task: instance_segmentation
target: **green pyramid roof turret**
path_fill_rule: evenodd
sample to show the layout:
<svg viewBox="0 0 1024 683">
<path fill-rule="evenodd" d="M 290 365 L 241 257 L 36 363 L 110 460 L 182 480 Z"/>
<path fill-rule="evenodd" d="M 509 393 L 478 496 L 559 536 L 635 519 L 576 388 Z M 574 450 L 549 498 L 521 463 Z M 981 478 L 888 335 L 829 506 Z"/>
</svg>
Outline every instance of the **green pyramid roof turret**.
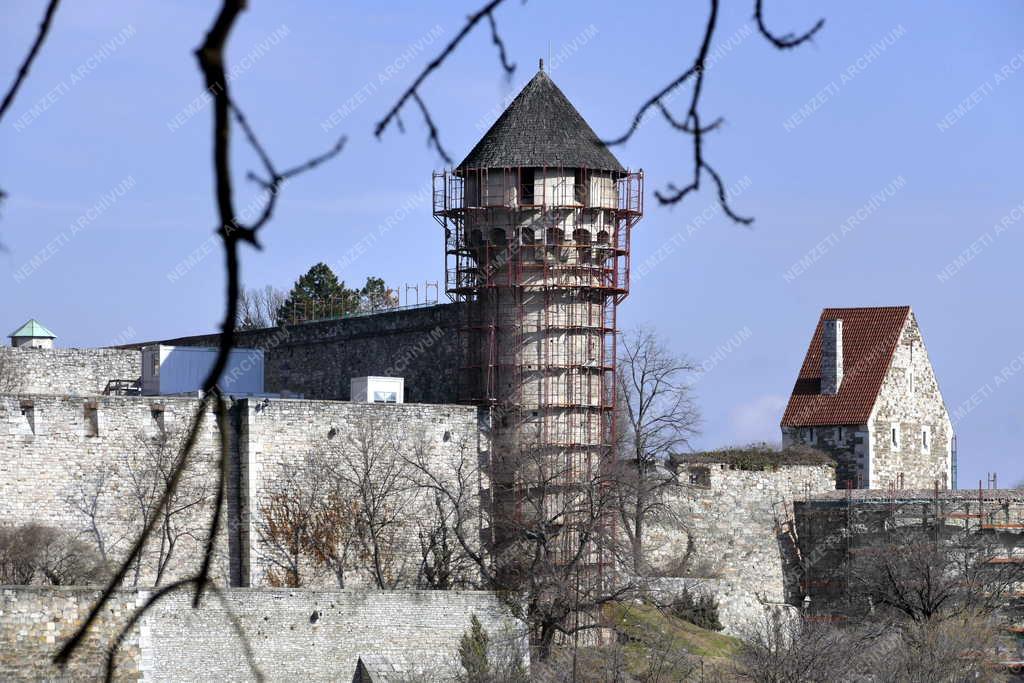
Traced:
<svg viewBox="0 0 1024 683">
<path fill-rule="evenodd" d="M 34 318 L 29 320 L 19 328 L 8 336 L 12 338 L 26 337 L 31 338 L 48 338 L 53 339 L 57 336 L 54 334 Z"/>
</svg>

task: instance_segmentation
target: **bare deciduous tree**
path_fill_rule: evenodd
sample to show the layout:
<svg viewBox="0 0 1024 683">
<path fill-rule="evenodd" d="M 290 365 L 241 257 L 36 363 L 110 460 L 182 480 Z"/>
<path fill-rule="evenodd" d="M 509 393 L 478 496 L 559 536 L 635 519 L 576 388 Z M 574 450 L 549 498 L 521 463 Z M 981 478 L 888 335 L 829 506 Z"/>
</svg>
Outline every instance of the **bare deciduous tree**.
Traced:
<svg viewBox="0 0 1024 683">
<path fill-rule="evenodd" d="M 147 552 L 138 554 L 133 565 L 133 582 L 136 586 L 143 578 L 143 573 L 152 571 L 153 585 L 160 585 L 179 543 L 185 539 L 201 541 L 205 527 L 205 521 L 200 513 L 211 497 L 211 486 L 208 475 L 199 468 L 194 460 L 182 464 L 184 431 L 161 430 L 153 436 L 138 434 L 135 448 L 123 454 L 119 464 L 120 473 L 127 485 L 127 496 L 131 503 L 128 518 L 132 528 L 145 528 L 153 522 L 158 535 L 147 547 Z M 177 483 L 165 505 L 161 503 L 161 498 L 180 468 Z"/>
<path fill-rule="evenodd" d="M 647 522 L 656 515 L 669 513 L 659 491 L 672 479 L 658 474 L 658 469 L 672 454 L 689 448 L 690 439 L 699 432 L 700 416 L 688 379 L 696 367 L 686 359 L 673 354 L 652 330 L 640 328 L 622 334 L 617 382 L 619 401 L 616 417 L 618 421 L 617 504 L 617 514 L 631 551 L 631 568 L 637 574 L 645 574 L 644 544 Z"/>
<path fill-rule="evenodd" d="M 256 526 L 268 561 L 276 570 L 270 580 L 292 586 L 307 584 L 307 570 L 326 570 L 332 574 L 340 588 L 346 585 L 348 575 L 355 572 L 378 588 L 389 589 L 415 584 L 429 588 L 447 588 L 466 584 L 466 561 L 450 530 L 452 512 L 445 499 L 416 487 L 411 477 L 412 469 L 403 451 L 430 456 L 420 440 L 409 447 L 402 445 L 389 415 L 374 409 L 356 417 L 337 441 L 329 439 L 312 451 L 300 466 L 286 467 L 270 486 Z M 419 556 L 418 569 L 412 574 L 418 544 Z"/>
<path fill-rule="evenodd" d="M 263 559 L 272 566 L 268 572 L 268 580 L 272 585 L 298 587 L 307 583 L 306 572 L 323 569 L 329 571 L 340 589 L 346 586 L 346 572 L 352 568 L 351 551 L 356 543 L 356 524 L 358 504 L 337 486 L 338 482 L 330 477 L 331 469 L 323 449 L 319 449 L 306 456 L 300 465 L 282 465 L 280 473 L 267 488 L 266 501 L 261 507 L 256 526 L 261 545 Z"/>
<path fill-rule="evenodd" d="M 368 411 L 350 424 L 350 434 L 333 450 L 330 470 L 340 496 L 350 496 L 357 503 L 355 528 L 361 555 L 377 588 L 394 588 L 402 581 L 405 558 L 399 538 L 409 525 L 410 506 L 416 492 L 409 479 L 409 470 L 400 452 L 399 438 L 392 420 L 377 411 Z"/>
<path fill-rule="evenodd" d="M 849 560 L 849 591 L 855 603 L 854 607 L 874 611 L 876 616 L 918 623 L 974 615 L 989 615 L 1005 606 L 1009 595 L 1024 585 L 1024 557 L 1016 552 L 1018 539 L 977 532 L 966 527 L 941 526 L 937 529 L 933 524 L 928 527 L 894 527 L 862 542 Z"/>
<path fill-rule="evenodd" d="M 963 681 L 981 680 L 993 682 L 1007 680 L 1006 669 L 998 660 L 997 650 L 999 646 L 997 625 L 989 618 L 974 614 L 962 614 L 956 618 L 930 622 L 905 624 L 894 633 L 889 633 L 881 652 L 862 648 L 855 660 L 858 669 L 870 672 L 875 681 L 909 681 L 925 683 L 959 683 Z"/>
<path fill-rule="evenodd" d="M 440 494 L 451 507 L 451 529 L 466 556 L 474 562 L 486 586 L 508 597 L 509 608 L 529 626 L 534 652 L 539 659 L 547 659 L 557 638 L 571 639 L 602 626 L 598 615 L 603 605 L 628 595 L 634 589 L 631 582 L 608 571 L 617 559 L 616 535 L 609 520 L 617 498 L 606 467 L 594 467 L 590 473 L 574 472 L 564 458 L 554 457 L 543 449 L 525 450 L 513 466 L 491 465 L 485 475 L 471 450 L 467 448 L 444 476 L 425 462 L 414 462 L 419 486 Z M 514 482 L 493 477 L 494 472 L 515 472 Z M 482 481 L 490 483 L 491 488 L 481 500 Z M 483 534 L 489 539 L 485 545 L 479 541 Z"/>
<path fill-rule="evenodd" d="M 784 614 L 766 613 L 762 621 L 756 624 L 751 632 L 746 635 L 737 660 L 738 676 L 742 680 L 758 683 L 825 683 L 848 680 L 851 650 L 850 641 L 841 630 L 829 624 L 792 618 Z"/>
<path fill-rule="evenodd" d="M 278 314 L 287 297 L 285 293 L 267 284 L 263 289 L 246 289 L 241 291 L 239 296 L 237 328 L 241 330 L 269 328 L 277 326 L 280 322 Z"/>
<path fill-rule="evenodd" d="M 117 514 L 115 496 L 112 490 L 112 481 L 117 475 L 117 469 L 113 463 L 104 463 L 94 471 L 86 474 L 69 473 L 74 482 L 66 498 L 67 505 L 82 519 L 84 526 L 82 532 L 94 542 L 98 552 L 104 562 L 109 561 L 125 535 L 112 537 L 111 526 L 116 527 L 121 526 L 104 522 Z"/>
<path fill-rule="evenodd" d="M 265 489 L 265 501 L 260 507 L 255 527 L 260 543 L 260 556 L 270 566 L 267 570 L 267 582 L 273 586 L 299 587 L 304 584 L 304 556 L 308 551 L 314 530 L 317 510 L 323 500 L 325 484 L 311 456 L 307 456 L 299 466 L 281 465 L 277 475 Z"/>
</svg>

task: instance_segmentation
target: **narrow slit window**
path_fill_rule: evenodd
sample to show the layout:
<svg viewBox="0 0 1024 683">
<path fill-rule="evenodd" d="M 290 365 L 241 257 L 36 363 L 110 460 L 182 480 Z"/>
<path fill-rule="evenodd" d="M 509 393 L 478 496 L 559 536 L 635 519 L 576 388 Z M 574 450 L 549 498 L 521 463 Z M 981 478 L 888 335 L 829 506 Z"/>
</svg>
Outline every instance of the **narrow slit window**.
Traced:
<svg viewBox="0 0 1024 683">
<path fill-rule="evenodd" d="M 535 169 L 522 169 L 520 184 L 521 204 L 527 205 L 531 205 L 535 203 Z"/>
<path fill-rule="evenodd" d="M 87 437 L 95 437 L 99 435 L 99 421 L 98 406 L 95 404 L 85 404 L 83 417 L 84 435 Z"/>
<path fill-rule="evenodd" d="M 19 431 L 23 434 L 30 434 L 34 435 L 36 431 L 36 422 L 35 409 L 33 403 L 21 403 L 20 412 L 22 420 Z"/>
<path fill-rule="evenodd" d="M 151 408 L 150 414 L 152 425 L 155 431 L 163 433 L 166 429 L 165 410 L 161 407 L 155 406 Z"/>
</svg>

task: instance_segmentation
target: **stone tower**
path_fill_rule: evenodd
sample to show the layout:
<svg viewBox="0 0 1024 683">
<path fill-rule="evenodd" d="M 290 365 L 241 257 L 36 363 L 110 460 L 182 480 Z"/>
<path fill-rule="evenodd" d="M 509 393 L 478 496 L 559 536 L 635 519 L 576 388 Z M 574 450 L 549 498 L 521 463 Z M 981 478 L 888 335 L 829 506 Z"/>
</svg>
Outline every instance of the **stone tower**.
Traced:
<svg viewBox="0 0 1024 683">
<path fill-rule="evenodd" d="M 524 464 L 542 462 L 567 483 L 594 481 L 615 437 L 612 416 L 615 400 L 616 307 L 628 294 L 630 231 L 642 214 L 642 172 L 629 172 L 619 163 L 543 69 L 525 87 L 456 169 L 434 174 L 434 216 L 445 227 L 448 296 L 465 304 L 465 361 L 461 378 L 462 398 L 488 410 L 491 430 L 490 470 L 495 504 L 513 505 L 517 484 L 521 492 Z M 500 544 L 501 529 L 491 529 Z"/>
</svg>

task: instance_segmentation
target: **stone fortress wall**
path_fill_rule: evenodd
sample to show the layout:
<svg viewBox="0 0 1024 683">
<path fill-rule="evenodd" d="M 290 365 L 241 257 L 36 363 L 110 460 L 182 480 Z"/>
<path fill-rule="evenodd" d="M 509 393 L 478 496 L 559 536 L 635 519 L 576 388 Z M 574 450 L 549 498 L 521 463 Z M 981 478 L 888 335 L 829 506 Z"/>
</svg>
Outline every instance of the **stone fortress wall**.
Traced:
<svg viewBox="0 0 1024 683">
<path fill-rule="evenodd" d="M 459 671 L 457 649 L 460 637 L 470 626 L 470 615 L 476 615 L 495 642 L 526 652 L 525 633 L 493 593 L 466 591 L 387 591 L 260 589 L 226 589 L 223 601 L 208 595 L 200 609 L 191 609 L 191 593 L 176 591 L 158 602 L 125 639 L 115 672 L 115 680 L 187 681 L 256 679 L 250 665 L 255 664 L 266 680 L 351 681 L 360 658 L 374 675 L 383 670 L 408 675 L 428 672 L 432 680 L 443 680 Z M 94 588 L 0 587 L 0 680 L 101 680 L 106 650 L 130 614 L 150 595 L 146 590 L 117 591 L 80 652 L 63 672 L 50 663 L 53 655 L 100 595 Z M 235 621 L 252 649 L 252 663 L 247 660 Z"/>
<path fill-rule="evenodd" d="M 170 435 L 168 446 L 176 445 L 197 408 L 197 398 L 42 395 L 0 395 L 0 524 L 13 525 L 37 523 L 72 532 L 98 548 L 101 541 L 111 562 L 123 558 L 142 525 L 135 495 L 145 489 L 145 474 L 154 460 L 170 455 L 169 450 L 158 454 L 154 440 L 161 432 Z M 192 458 L 195 483 L 204 485 L 203 490 L 190 488 L 198 499 L 212 496 L 217 468 L 219 445 L 215 416 L 207 413 Z M 171 576 L 195 561 L 202 543 L 186 534 L 172 554 L 168 569 Z M 227 584 L 232 573 L 228 547 L 238 539 L 222 537 L 216 570 L 218 579 Z M 182 528 L 206 533 L 209 506 L 203 505 L 181 520 Z M 139 581 L 152 582 L 155 561 L 150 548 Z M 132 476 L 141 482 L 137 489 L 132 486 Z M 83 511 L 95 507 L 94 518 Z M 232 486 L 228 495 L 238 494 Z"/>
<path fill-rule="evenodd" d="M 112 562 L 123 557 L 141 526 L 133 504 L 132 476 L 149 460 L 150 441 L 159 433 L 172 434 L 177 445 L 199 404 L 198 399 L 175 397 L 78 397 L 43 395 L 0 395 L 0 523 L 16 525 L 34 522 L 73 531 L 94 544 L 99 532 Z M 266 585 L 266 574 L 257 530 L 258 516 L 267 503 L 268 484 L 280 477 L 287 466 L 300 463 L 310 451 L 328 449 L 330 457 L 355 456 L 353 442 L 361 428 L 370 427 L 380 436 L 378 457 L 420 455 L 442 474 L 464 457 L 475 463 L 479 436 L 476 409 L 468 406 L 415 404 L 390 405 L 284 399 L 240 399 L 232 405 L 227 515 L 218 554 L 218 578 L 227 585 Z M 206 488 L 195 496 L 206 501 L 181 523 L 190 525 L 197 537 L 183 536 L 168 568 L 167 579 L 197 565 L 209 515 L 219 455 L 219 441 L 214 413 L 207 414 L 193 455 L 194 469 L 187 481 Z M 431 519 L 415 514 L 424 507 L 425 494 L 410 487 L 404 495 L 405 508 L 395 551 L 395 566 L 403 569 L 395 581 L 404 588 L 416 585 L 420 527 Z M 95 522 L 82 511 L 83 503 L 97 500 Z M 152 581 L 153 572 L 144 570 L 140 582 Z M 357 586 L 361 578 L 357 572 L 351 576 Z"/>
<path fill-rule="evenodd" d="M 282 327 L 239 331 L 235 347 L 264 349 L 265 389 L 268 393 L 292 392 L 307 399 L 350 400 L 350 378 L 365 376 L 401 376 L 405 378 L 405 401 L 412 403 L 455 403 L 458 399 L 458 381 L 462 356 L 458 332 L 462 322 L 462 307 L 453 303 L 428 306 L 291 325 Z M 219 334 L 208 334 L 131 345 L 136 350 L 149 343 L 175 345 L 216 347 Z"/>
<path fill-rule="evenodd" d="M 767 466 L 742 451 L 715 453 L 673 460 L 674 477 L 663 488 L 663 508 L 648 533 L 648 552 L 654 574 L 676 579 L 657 579 L 653 585 L 671 591 L 681 587 L 714 595 L 719 602 L 720 618 L 727 633 L 743 636 L 758 626 L 766 609 L 793 604 L 799 587 L 793 517 L 794 501 L 835 489 L 835 471 L 832 463 L 803 449 L 778 453 L 776 462 Z"/>
<path fill-rule="evenodd" d="M 308 454 L 319 453 L 343 468 L 376 467 L 375 484 L 385 481 L 384 471 L 392 466 L 404 469 L 414 480 L 415 474 L 402 459 L 425 460 L 436 475 L 447 476 L 461 463 L 476 467 L 480 445 L 480 430 L 475 407 L 447 404 L 405 404 L 389 405 L 331 401 L 242 399 L 238 404 L 238 453 L 243 493 L 240 502 L 243 553 L 247 585 L 267 585 L 267 550 L 259 535 L 260 511 L 272 500 L 273 492 L 281 490 L 282 478 Z M 391 546 L 391 579 L 400 587 L 416 587 L 422 559 L 420 541 L 436 518 L 430 495 L 410 482 L 398 482 L 396 526 L 400 531 Z M 356 586 L 369 580 L 366 575 L 356 571 L 347 578 Z M 333 579 L 321 575 L 316 583 L 330 583 Z"/>
<path fill-rule="evenodd" d="M 0 347 L 0 394 L 64 394 L 86 396 L 102 394 L 109 380 L 120 379 L 137 380 L 141 375 L 141 352 L 133 349 L 43 349 Z"/>
</svg>

